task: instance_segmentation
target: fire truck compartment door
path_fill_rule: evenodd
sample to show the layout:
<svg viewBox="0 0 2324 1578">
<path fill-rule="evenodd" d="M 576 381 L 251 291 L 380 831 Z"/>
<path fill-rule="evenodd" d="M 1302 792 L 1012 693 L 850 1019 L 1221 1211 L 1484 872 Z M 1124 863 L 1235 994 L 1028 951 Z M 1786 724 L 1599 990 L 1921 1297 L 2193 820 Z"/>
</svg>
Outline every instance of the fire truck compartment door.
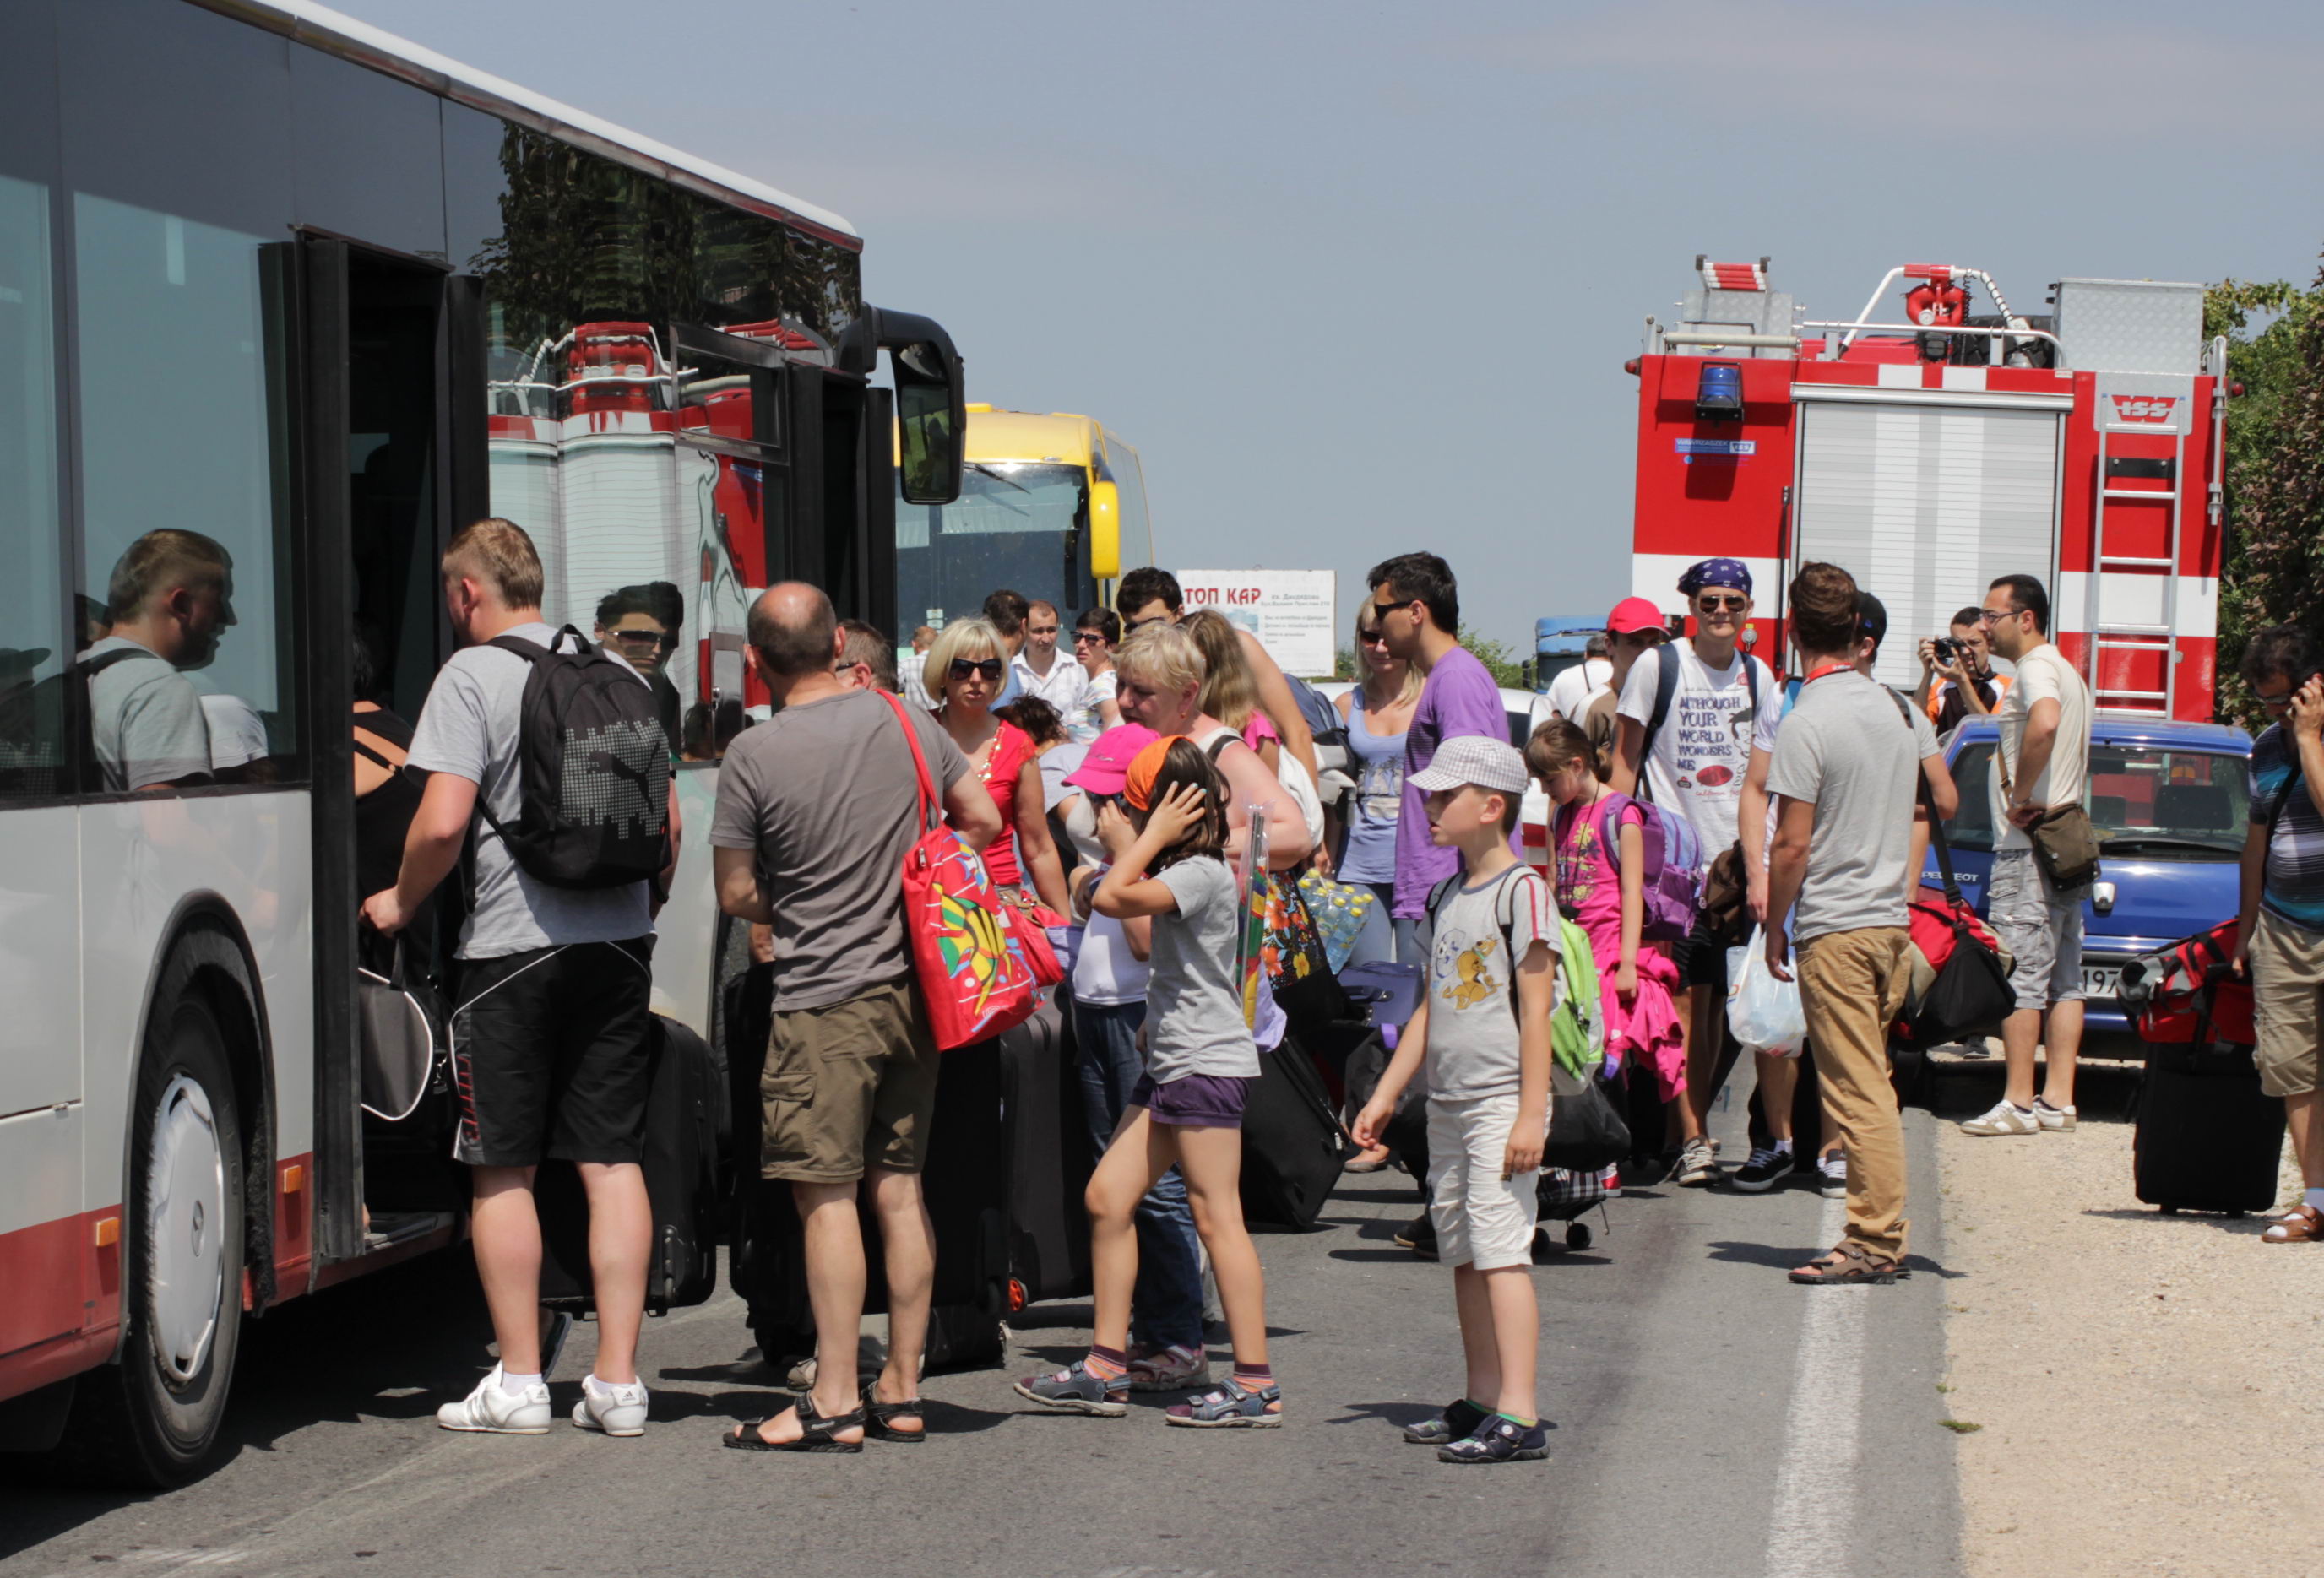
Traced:
<svg viewBox="0 0 2324 1578">
<path fill-rule="evenodd" d="M 2020 571 L 2055 580 L 2060 417 L 2055 412 L 1811 400 L 1801 401 L 1800 460 L 1791 565 L 1823 560 L 1847 568 L 1886 605 L 1890 630 L 1878 660 L 1878 678 L 1902 687 L 1918 683 L 1918 640 L 1944 632 L 1955 611 L 1981 602 L 1993 578 Z"/>
</svg>

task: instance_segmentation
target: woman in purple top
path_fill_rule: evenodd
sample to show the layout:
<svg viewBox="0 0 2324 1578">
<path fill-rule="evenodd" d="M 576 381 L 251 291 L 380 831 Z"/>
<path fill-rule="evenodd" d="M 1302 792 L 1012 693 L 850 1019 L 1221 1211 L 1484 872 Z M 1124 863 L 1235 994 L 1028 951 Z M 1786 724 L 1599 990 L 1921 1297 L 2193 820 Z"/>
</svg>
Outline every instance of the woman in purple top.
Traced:
<svg viewBox="0 0 2324 1578">
<path fill-rule="evenodd" d="M 1499 687 L 1481 662 L 1459 645 L 1457 582 L 1445 560 L 1434 554 L 1419 551 L 1386 560 L 1369 574 L 1374 619 L 1392 655 L 1406 661 L 1425 677 L 1421 697 L 1406 731 L 1404 798 L 1397 830 L 1394 916 L 1399 920 L 1419 920 L 1431 889 L 1458 868 L 1458 851 L 1431 846 L 1424 793 L 1412 787 L 1412 776 L 1429 766 L 1443 741 L 1464 735 L 1480 735 L 1507 742 L 1508 725 Z M 1408 951 L 1413 929 L 1399 926 L 1400 957 L 1405 964 L 1425 964 Z"/>
</svg>

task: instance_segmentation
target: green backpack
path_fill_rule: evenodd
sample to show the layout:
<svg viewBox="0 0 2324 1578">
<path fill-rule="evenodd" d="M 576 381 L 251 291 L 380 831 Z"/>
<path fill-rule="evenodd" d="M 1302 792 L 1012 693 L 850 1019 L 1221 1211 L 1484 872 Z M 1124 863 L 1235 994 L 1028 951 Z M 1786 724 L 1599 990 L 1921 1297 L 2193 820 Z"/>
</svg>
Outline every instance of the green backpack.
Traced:
<svg viewBox="0 0 2324 1578">
<path fill-rule="evenodd" d="M 1558 981 L 1550 1021 L 1554 1061 L 1577 1079 L 1593 1073 L 1603 1062 L 1606 1038 L 1600 976 L 1589 937 L 1578 925 L 1560 914 L 1557 918 Z M 1523 1011 L 1515 985 L 1514 900 L 1516 872 L 1528 869 L 1521 864 L 1504 874 L 1495 896 L 1495 908 L 1507 955 L 1512 959 L 1509 997 L 1513 1011 L 1521 1017 Z M 1442 881 L 1429 894 L 1427 908 L 1433 934 L 1440 907 L 1460 885 L 1462 872 Z"/>
</svg>

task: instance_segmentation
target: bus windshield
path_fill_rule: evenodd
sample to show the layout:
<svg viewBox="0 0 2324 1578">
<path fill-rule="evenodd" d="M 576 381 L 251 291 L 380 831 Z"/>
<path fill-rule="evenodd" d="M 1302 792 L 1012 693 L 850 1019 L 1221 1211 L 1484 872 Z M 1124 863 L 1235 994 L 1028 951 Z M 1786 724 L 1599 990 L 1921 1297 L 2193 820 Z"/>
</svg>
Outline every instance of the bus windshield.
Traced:
<svg viewBox="0 0 2324 1578">
<path fill-rule="evenodd" d="M 1047 599 L 1071 614 L 1069 589 L 1082 554 L 1075 531 L 1084 519 L 1087 471 L 1076 464 L 971 461 L 965 468 L 963 492 L 956 503 L 936 506 L 897 504 L 897 580 L 900 629 L 975 614 L 990 591 L 1009 587 L 1031 599 Z"/>
</svg>

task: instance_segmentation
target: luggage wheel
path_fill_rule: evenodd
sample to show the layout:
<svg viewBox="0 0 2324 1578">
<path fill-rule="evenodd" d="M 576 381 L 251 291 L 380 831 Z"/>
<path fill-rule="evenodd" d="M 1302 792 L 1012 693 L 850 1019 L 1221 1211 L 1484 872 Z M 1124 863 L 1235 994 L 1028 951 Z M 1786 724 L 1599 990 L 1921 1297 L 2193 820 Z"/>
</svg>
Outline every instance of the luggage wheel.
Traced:
<svg viewBox="0 0 2324 1578">
<path fill-rule="evenodd" d="M 1567 1225 L 1564 1235 L 1564 1241 L 1568 1248 L 1574 1250 L 1587 1250 L 1592 1242 L 1592 1233 L 1587 1224 L 1576 1220 Z"/>
</svg>

